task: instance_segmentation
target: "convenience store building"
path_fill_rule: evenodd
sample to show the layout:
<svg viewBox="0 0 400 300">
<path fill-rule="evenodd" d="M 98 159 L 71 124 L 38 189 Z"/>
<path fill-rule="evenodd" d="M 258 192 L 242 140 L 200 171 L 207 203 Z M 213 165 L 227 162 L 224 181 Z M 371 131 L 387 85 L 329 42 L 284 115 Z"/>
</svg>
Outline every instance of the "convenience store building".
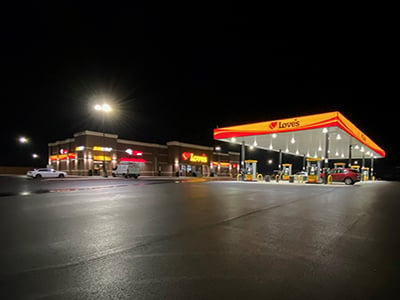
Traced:
<svg viewBox="0 0 400 300">
<path fill-rule="evenodd" d="M 239 171 L 240 152 L 225 152 L 217 151 L 212 147 L 192 144 L 175 141 L 171 141 L 164 144 L 149 143 L 119 138 L 117 134 L 104 133 L 86 130 L 82 132 L 75 133 L 72 138 L 48 143 L 48 164 L 59 170 L 65 171 L 70 175 L 100 175 L 104 162 L 109 176 L 112 170 L 120 161 L 136 162 L 141 164 L 141 175 L 148 176 L 214 176 L 236 176 Z"/>
</svg>

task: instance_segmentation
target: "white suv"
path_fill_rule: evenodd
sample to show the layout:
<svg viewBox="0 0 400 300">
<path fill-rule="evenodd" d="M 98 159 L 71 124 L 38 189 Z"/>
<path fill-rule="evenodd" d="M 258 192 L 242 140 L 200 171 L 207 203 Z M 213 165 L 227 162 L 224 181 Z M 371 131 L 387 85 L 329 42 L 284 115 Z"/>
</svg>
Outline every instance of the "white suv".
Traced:
<svg viewBox="0 0 400 300">
<path fill-rule="evenodd" d="M 47 168 L 38 168 L 40 169 L 36 169 L 28 171 L 26 175 L 29 177 L 34 178 L 38 178 L 36 179 L 43 178 L 57 178 L 55 177 L 61 178 L 66 177 L 67 173 L 63 171 L 58 171 L 53 169 Z"/>
</svg>

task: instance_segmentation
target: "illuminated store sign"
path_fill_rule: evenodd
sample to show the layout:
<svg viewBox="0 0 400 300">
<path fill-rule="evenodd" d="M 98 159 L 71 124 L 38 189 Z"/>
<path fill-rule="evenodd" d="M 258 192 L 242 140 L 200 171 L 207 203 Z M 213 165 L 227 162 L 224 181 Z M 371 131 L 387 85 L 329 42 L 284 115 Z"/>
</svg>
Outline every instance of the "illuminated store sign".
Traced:
<svg viewBox="0 0 400 300">
<path fill-rule="evenodd" d="M 142 151 L 134 150 L 133 150 L 129 148 L 124 151 L 130 155 L 138 156 L 142 156 L 143 154 L 143 152 Z"/>
<path fill-rule="evenodd" d="M 198 163 L 207 163 L 208 161 L 208 157 L 205 155 L 207 154 L 197 155 L 196 154 L 189 152 L 183 152 L 182 155 L 182 159 L 186 161 L 189 160 L 187 161 Z"/>
<path fill-rule="evenodd" d="M 229 167 L 230 165 L 230 163 L 224 162 L 219 162 L 221 163 L 215 162 L 212 163 L 213 166 L 217 166 L 220 165 L 222 167 Z"/>
<path fill-rule="evenodd" d="M 98 161 L 111 161 L 111 157 L 110 156 L 94 155 L 93 158 L 93 160 Z"/>
<path fill-rule="evenodd" d="M 132 158 L 122 157 L 120 160 L 120 162 L 130 162 L 141 163 L 145 163 L 146 161 L 145 159 L 141 158 Z"/>
<path fill-rule="evenodd" d="M 112 151 L 112 148 L 110 147 L 94 146 L 93 149 L 93 151 L 97 151 L 110 152 Z"/>
<path fill-rule="evenodd" d="M 75 159 L 76 157 L 76 153 L 66 153 L 68 154 L 52 155 L 50 156 L 50 160 L 53 161 L 58 160 Z"/>
</svg>

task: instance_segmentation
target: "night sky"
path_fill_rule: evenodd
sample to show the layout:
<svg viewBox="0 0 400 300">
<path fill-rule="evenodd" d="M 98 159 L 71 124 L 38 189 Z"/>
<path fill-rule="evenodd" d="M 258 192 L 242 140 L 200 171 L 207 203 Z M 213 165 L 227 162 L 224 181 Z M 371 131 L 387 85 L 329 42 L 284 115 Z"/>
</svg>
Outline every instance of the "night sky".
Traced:
<svg viewBox="0 0 400 300">
<path fill-rule="evenodd" d="M 2 105 L 0 165 L 33 165 L 29 153 L 36 152 L 41 156 L 35 164 L 45 165 L 47 160 L 47 143 L 72 137 L 74 133 L 85 130 L 102 130 L 100 115 L 93 110 L 93 104 L 106 98 L 115 111 L 105 120 L 105 131 L 117 134 L 121 138 L 163 144 L 172 140 L 214 147 L 213 128 L 218 127 L 285 118 L 338 110 L 382 148 L 386 151 L 387 156 L 380 164 L 399 165 L 399 143 L 396 132 L 399 125 L 396 101 L 398 92 L 392 93 L 398 71 L 396 37 L 390 15 L 386 18 L 371 18 L 376 11 L 341 10 L 319 13 L 308 13 L 248 5 L 191 3 L 192 6 L 135 2 L 126 5 L 106 4 L 99 2 L 88 4 L 72 1 L 52 7 L 35 3 L 13 7 L 9 5 L 3 7 L 1 34 Z M 30 145 L 20 145 L 16 140 L 20 134 L 30 138 Z"/>
</svg>

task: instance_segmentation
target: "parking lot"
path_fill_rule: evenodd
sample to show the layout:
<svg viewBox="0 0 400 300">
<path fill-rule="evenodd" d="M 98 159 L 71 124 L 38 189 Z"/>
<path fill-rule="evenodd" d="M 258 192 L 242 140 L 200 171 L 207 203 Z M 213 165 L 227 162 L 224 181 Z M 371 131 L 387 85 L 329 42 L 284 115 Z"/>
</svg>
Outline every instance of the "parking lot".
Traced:
<svg viewBox="0 0 400 300">
<path fill-rule="evenodd" d="M 2 236 L 0 286 L 2 299 L 286 299 L 384 299 L 398 290 L 400 237 L 397 233 L 400 182 L 366 182 L 348 186 L 343 184 L 319 185 L 279 182 L 204 181 L 200 178 L 183 180 L 127 180 L 123 179 L 61 180 L 22 180 L 0 178 L 3 185 L 21 187 L 21 193 L 5 194 L 0 198 Z M 23 188 L 33 188 L 40 185 L 39 193 L 22 193 Z"/>
</svg>

